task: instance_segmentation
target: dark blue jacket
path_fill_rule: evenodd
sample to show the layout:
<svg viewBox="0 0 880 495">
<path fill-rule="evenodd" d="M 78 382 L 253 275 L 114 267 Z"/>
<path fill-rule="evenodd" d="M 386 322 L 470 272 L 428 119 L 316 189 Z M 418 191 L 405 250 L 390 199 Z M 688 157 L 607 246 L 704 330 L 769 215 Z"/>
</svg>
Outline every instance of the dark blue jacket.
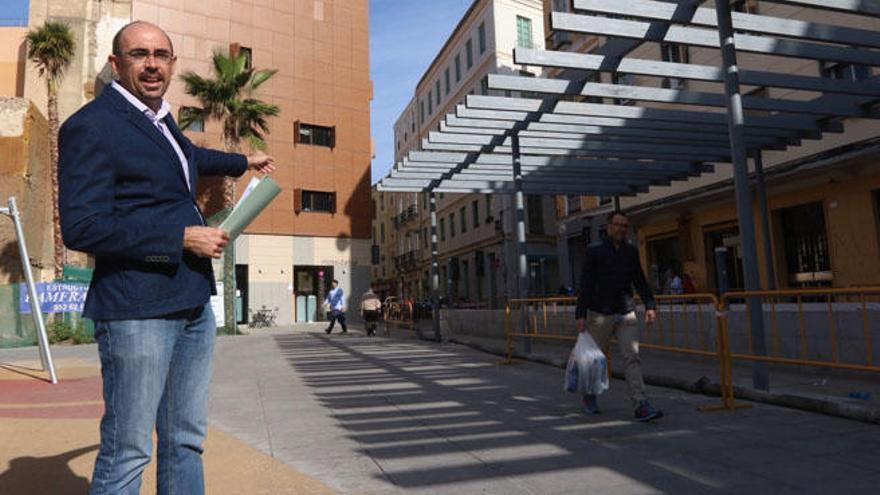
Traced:
<svg viewBox="0 0 880 495">
<path fill-rule="evenodd" d="M 204 225 L 194 197 L 199 175 L 240 175 L 247 169 L 244 155 L 219 152 L 194 146 L 180 131 L 170 114 L 164 118 L 188 160 L 191 190 L 187 186 L 179 158 L 162 133 L 115 89 L 108 85 L 100 96 L 80 109 L 65 122 L 59 133 L 59 202 L 62 237 L 67 247 L 95 255 L 95 268 L 83 315 L 98 320 L 133 319 L 156 317 L 204 305 L 216 291 L 210 258 L 198 257 L 182 249 L 184 227 Z"/>
<path fill-rule="evenodd" d="M 651 289 L 647 283 L 641 267 L 637 248 L 624 241 L 617 249 L 608 238 L 598 243 L 588 246 L 581 279 L 580 290 L 576 310 L 576 318 L 585 318 L 587 310 L 605 314 L 627 314 L 635 309 L 633 298 L 633 285 L 637 289 L 647 309 L 656 309 L 656 304 Z"/>
</svg>

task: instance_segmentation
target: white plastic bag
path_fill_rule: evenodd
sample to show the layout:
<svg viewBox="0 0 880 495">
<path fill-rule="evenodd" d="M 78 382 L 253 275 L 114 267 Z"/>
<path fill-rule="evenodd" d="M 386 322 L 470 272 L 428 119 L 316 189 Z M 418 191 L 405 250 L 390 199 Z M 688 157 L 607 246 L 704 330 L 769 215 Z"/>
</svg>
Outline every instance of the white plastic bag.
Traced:
<svg viewBox="0 0 880 495">
<path fill-rule="evenodd" d="M 600 394 L 609 388 L 607 361 L 602 351 L 588 332 L 580 332 L 576 344 L 571 353 L 566 371 L 565 389 L 570 392 L 579 391 L 584 394 Z"/>
</svg>

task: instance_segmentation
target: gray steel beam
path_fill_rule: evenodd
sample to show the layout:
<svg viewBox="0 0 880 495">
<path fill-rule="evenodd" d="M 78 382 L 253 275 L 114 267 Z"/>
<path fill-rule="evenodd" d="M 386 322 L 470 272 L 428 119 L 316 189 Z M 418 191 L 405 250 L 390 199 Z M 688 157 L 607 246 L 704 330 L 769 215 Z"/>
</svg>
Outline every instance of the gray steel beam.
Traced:
<svg viewBox="0 0 880 495">
<path fill-rule="evenodd" d="M 727 75 L 725 83 L 725 92 L 729 100 L 727 115 L 729 120 L 730 136 L 737 212 L 740 238 L 743 253 L 743 265 L 745 289 L 750 292 L 760 290 L 760 281 L 758 270 L 752 210 L 752 200 L 749 189 L 747 154 L 744 144 L 744 115 L 741 103 L 735 38 L 732 25 L 729 0 L 715 0 L 719 28 L 718 34 L 724 68 Z M 763 315 L 760 298 L 750 298 L 749 311 L 750 326 L 754 351 L 759 355 L 766 355 L 766 345 L 763 327 Z M 766 363 L 756 362 L 754 366 L 753 381 L 754 387 L 761 390 L 769 390 Z"/>
<path fill-rule="evenodd" d="M 576 185 L 604 185 L 621 187 L 655 185 L 668 185 L 671 179 L 668 175 L 649 177 L 634 174 L 609 176 L 596 175 L 554 174 L 543 175 L 523 173 L 523 180 L 530 184 L 535 185 L 541 184 L 550 187 Z M 415 172 L 411 173 L 401 172 L 391 176 L 391 178 L 410 180 L 445 180 L 468 181 L 504 181 L 510 177 L 511 172 L 498 172 L 472 171 L 466 169 L 447 178 L 445 174 L 430 174 Z"/>
<path fill-rule="evenodd" d="M 562 114 L 619 117 L 650 120 L 664 122 L 683 122 L 709 124 L 717 124 L 725 119 L 723 113 L 676 110 L 617 105 L 608 105 L 589 103 L 560 101 L 557 106 L 554 113 Z M 819 138 L 822 134 L 814 121 L 801 117 L 797 118 L 789 117 L 763 117 L 750 115 L 748 125 L 753 128 L 785 129 L 799 131 L 807 137 Z M 826 132 L 843 132 L 843 125 L 836 125 L 821 129 Z"/>
<path fill-rule="evenodd" d="M 672 25 L 665 33 L 654 34 L 651 23 L 645 22 L 553 12 L 551 16 L 552 29 L 587 34 L 634 39 L 646 41 L 674 43 L 712 48 L 719 48 L 715 30 L 711 30 Z M 879 66 L 880 62 L 880 52 L 864 49 L 842 47 L 745 34 L 737 34 L 735 38 L 738 50 L 752 53 L 818 60 Z"/>
<path fill-rule="evenodd" d="M 514 60 L 516 64 L 618 73 L 723 83 L 725 74 L 719 67 L 689 63 L 666 62 L 657 60 L 626 58 L 617 62 L 611 58 L 593 54 L 570 52 L 562 52 L 517 48 L 514 52 Z M 878 93 L 880 86 L 876 81 L 850 81 L 761 71 L 743 70 L 739 73 L 741 84 L 823 92 L 870 96 Z"/>
<path fill-rule="evenodd" d="M 728 141 L 720 126 L 715 129 L 705 127 L 697 132 L 679 132 L 662 129 L 630 129 L 619 127 L 611 127 L 553 124 L 538 122 L 528 123 L 527 130 L 519 132 L 522 137 L 536 137 L 580 139 L 588 138 L 601 141 L 611 141 L 629 138 L 642 142 L 652 142 L 673 143 L 677 141 L 683 141 L 687 143 L 706 142 L 718 145 L 727 145 Z M 795 145 L 801 143 L 797 137 L 751 136 L 747 140 L 749 149 L 785 149 L 786 145 Z M 455 126 L 440 122 L 440 132 L 444 134 L 469 134 L 487 136 L 497 136 L 505 131 L 496 129 L 484 129 L 472 126 L 464 127 Z"/>
<path fill-rule="evenodd" d="M 584 115 L 556 114 L 545 114 L 538 121 L 544 123 L 574 125 L 596 125 L 606 127 L 621 127 L 633 129 L 642 129 L 653 130 L 659 127 L 656 121 L 632 118 L 607 117 Z M 689 123 L 670 121 L 663 123 L 661 129 L 680 132 L 721 134 L 727 137 L 727 128 L 725 123 Z M 792 144 L 799 143 L 799 134 L 796 130 L 746 127 L 747 136 L 754 138 L 767 137 L 781 138 Z"/>
<path fill-rule="evenodd" d="M 617 84 L 593 83 L 582 83 L 565 80 L 494 74 L 488 74 L 489 88 L 497 90 L 524 91 L 556 95 L 575 95 L 689 105 L 725 108 L 725 95 L 717 93 Z M 820 115 L 870 118 L 875 116 L 870 112 L 851 105 L 843 105 L 838 102 L 828 102 L 820 100 L 801 101 L 749 96 L 742 96 L 742 104 L 745 109 L 755 110 Z"/>
<path fill-rule="evenodd" d="M 742 13 L 733 13 L 732 20 L 734 29 L 738 32 L 744 31 L 758 34 L 778 36 L 807 40 L 877 48 L 880 47 L 880 35 L 875 31 L 789 19 Z M 700 7 L 691 15 L 679 15 L 675 4 L 650 0 L 616 0 L 612 2 L 605 0 L 574 0 L 574 9 L 599 13 L 622 15 L 658 21 L 669 21 L 674 23 L 706 27 L 716 29 L 718 25 L 716 10 Z"/>
<path fill-rule="evenodd" d="M 432 326 L 436 342 L 442 341 L 440 329 L 439 278 L 439 264 L 438 255 L 439 251 L 438 244 L 436 198 L 432 188 L 429 193 L 430 211 L 431 241 L 432 291 Z M 433 187 L 438 184 L 432 184 Z"/>
<path fill-rule="evenodd" d="M 759 210 L 759 214 L 761 222 L 762 242 L 766 280 L 767 280 L 767 290 L 776 290 L 776 283 L 775 266 L 772 247 L 772 239 L 771 235 L 769 213 L 764 176 L 762 155 L 761 151 L 757 151 L 752 155 L 754 166 L 756 182 L 756 198 Z"/>
<path fill-rule="evenodd" d="M 529 147 L 523 146 L 520 151 L 525 155 L 567 156 L 612 158 L 617 157 L 650 159 L 651 158 L 685 158 L 692 161 L 728 162 L 730 158 L 729 154 L 720 149 L 690 149 L 683 147 L 652 145 L 625 144 L 598 142 L 581 142 L 573 140 L 553 140 L 559 142 L 547 143 L 544 147 L 530 138 Z M 485 146 L 479 145 L 432 143 L 425 140 L 422 144 L 422 150 L 473 153 L 478 154 L 484 152 Z M 493 150 L 498 153 L 512 153 L 511 147 L 497 146 Z"/>
<path fill-rule="evenodd" d="M 624 170 L 651 170 L 677 172 L 695 171 L 700 172 L 709 172 L 714 170 L 714 166 L 692 161 L 677 161 L 669 160 L 661 161 L 617 160 L 595 160 L 553 157 L 545 156 L 523 156 L 521 159 L 524 169 L 532 168 L 541 169 L 570 168 L 580 170 L 607 170 L 611 171 Z M 438 152 L 414 151 L 409 153 L 397 167 L 401 169 L 413 167 L 429 169 L 441 169 L 449 170 L 457 166 L 461 162 L 456 160 L 468 155 Z M 511 156 L 496 153 L 482 153 L 471 166 L 509 168 L 513 165 Z"/>
<path fill-rule="evenodd" d="M 558 101 L 553 113 L 610 117 L 663 121 L 696 123 L 703 124 L 721 124 L 726 122 L 725 114 L 720 112 L 677 110 L 631 106 L 567 101 Z M 801 117 L 775 116 L 749 116 L 749 126 L 788 129 L 802 131 L 812 131 L 816 129 L 816 123 Z M 468 95 L 467 100 L 467 107 L 491 110 L 502 110 L 511 106 L 531 106 L 542 100 L 492 96 L 484 96 Z"/>
<path fill-rule="evenodd" d="M 789 5 L 850 13 L 876 17 L 880 17 L 880 3 L 876 0 L 763 0 L 776 3 Z"/>
</svg>

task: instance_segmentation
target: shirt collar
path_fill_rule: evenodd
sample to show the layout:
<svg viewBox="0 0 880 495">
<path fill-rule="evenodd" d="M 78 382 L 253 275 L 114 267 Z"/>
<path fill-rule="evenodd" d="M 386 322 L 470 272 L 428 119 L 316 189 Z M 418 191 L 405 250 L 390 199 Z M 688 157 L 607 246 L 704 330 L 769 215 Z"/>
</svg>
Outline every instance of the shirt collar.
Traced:
<svg viewBox="0 0 880 495">
<path fill-rule="evenodd" d="M 124 98 L 142 113 L 148 117 L 154 123 L 161 120 L 170 113 L 170 106 L 167 101 L 163 99 L 159 111 L 155 112 L 133 95 L 116 81 L 112 81 L 111 86 L 121 94 Z"/>
</svg>

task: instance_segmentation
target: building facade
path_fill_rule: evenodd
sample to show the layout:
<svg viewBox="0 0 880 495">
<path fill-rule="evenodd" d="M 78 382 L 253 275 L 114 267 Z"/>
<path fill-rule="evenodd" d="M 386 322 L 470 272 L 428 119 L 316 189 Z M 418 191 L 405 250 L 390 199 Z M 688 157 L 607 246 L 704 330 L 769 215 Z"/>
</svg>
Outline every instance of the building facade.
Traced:
<svg viewBox="0 0 880 495">
<path fill-rule="evenodd" d="M 524 70 L 514 64 L 512 54 L 515 46 L 530 47 L 544 39 L 543 7 L 540 1 L 512 0 L 475 0 L 431 63 L 414 90 L 413 98 L 399 116 L 394 126 L 395 162 L 402 161 L 408 152 L 421 149 L 422 140 L 432 131 L 438 130 L 446 114 L 452 113 L 468 94 L 490 94 L 487 75 L 491 73 L 538 75 Z M 444 301 L 463 306 L 496 306 L 517 289 L 515 238 L 513 198 L 508 195 L 456 194 L 436 194 L 440 292 Z M 413 193 L 384 193 L 393 197 L 390 205 L 393 210 L 390 223 L 397 232 L 396 243 L 384 249 L 394 258 L 396 284 L 392 283 L 396 296 L 417 300 L 429 299 L 431 292 L 431 233 L 429 195 Z M 558 284 L 555 245 L 556 222 L 552 200 L 531 195 L 527 201 L 527 248 L 530 271 L 530 293 L 541 295 L 553 292 Z"/>
<path fill-rule="evenodd" d="M 296 296 L 315 296 L 320 300 L 334 277 L 355 302 L 370 282 L 370 161 L 372 156 L 369 105 L 373 93 L 369 72 L 368 0 L 317 0 L 275 2 L 264 0 L 198 0 L 183 2 L 164 0 L 30 0 L 29 28 L 39 27 L 46 19 L 61 20 L 73 29 L 78 51 L 60 89 L 59 112 L 62 121 L 101 91 L 113 77 L 107 62 L 115 32 L 126 24 L 139 19 L 157 24 L 169 34 L 177 54 L 176 75 L 191 70 L 210 78 L 212 53 L 246 53 L 252 66 L 259 69 L 273 68 L 279 70 L 254 96 L 281 108 L 280 116 L 269 119 L 270 133 L 266 136 L 267 152 L 275 157 L 278 170 L 274 176 L 283 191 L 236 241 L 237 287 L 244 303 L 243 322 L 249 310 L 277 309 L 276 324 L 286 324 L 308 315 L 296 312 Z M 45 114 L 45 84 L 28 63 L 24 74 L 23 95 Z M 197 144 L 222 148 L 221 125 L 210 120 L 185 132 Z M 184 106 L 197 106 L 197 100 L 185 93 L 184 84 L 175 79 L 166 95 L 176 117 Z M 4 88 L 22 84 L 5 74 L 19 67 L 1 58 Z M 210 210 L 212 191 L 201 191 L 200 197 Z M 250 176 L 239 179 L 237 190 L 242 191 Z"/>
<path fill-rule="evenodd" d="M 762 155 L 768 196 L 769 236 L 764 236 L 756 198 L 753 205 L 760 274 L 763 288 L 842 287 L 880 284 L 880 128 L 874 120 L 844 119 L 844 133 L 826 133 L 820 140 L 808 140 L 782 151 L 764 151 Z M 718 163 L 713 172 L 665 187 L 653 187 L 646 193 L 620 198 L 620 208 L 627 212 L 649 277 L 658 291 L 666 290 L 668 269 L 691 280 L 697 291 L 713 291 L 719 286 L 714 254 L 716 247 L 727 247 L 727 288 L 744 288 L 741 247 L 733 189 L 732 166 Z M 556 197 L 560 223 L 558 245 L 561 278 L 565 284 L 577 285 L 586 244 L 598 240 L 613 202 L 611 198 Z M 860 80 L 877 73 L 873 68 L 826 62 L 804 64 L 802 60 L 739 53 L 740 68 L 808 76 Z M 735 1 L 735 11 L 875 30 L 868 20 L 755 0 Z M 719 51 L 678 45 L 645 43 L 627 57 L 721 66 Z M 717 85 L 696 81 L 627 76 L 629 84 L 712 92 L 724 91 Z M 600 45 L 595 37 L 553 33 L 547 40 L 548 49 L 590 52 Z M 809 100 L 816 96 L 784 89 L 743 86 L 743 93 L 770 97 Z M 570 6 L 565 0 L 546 0 L 545 9 L 564 11 Z M 605 73 L 603 81 L 611 81 Z"/>
</svg>

